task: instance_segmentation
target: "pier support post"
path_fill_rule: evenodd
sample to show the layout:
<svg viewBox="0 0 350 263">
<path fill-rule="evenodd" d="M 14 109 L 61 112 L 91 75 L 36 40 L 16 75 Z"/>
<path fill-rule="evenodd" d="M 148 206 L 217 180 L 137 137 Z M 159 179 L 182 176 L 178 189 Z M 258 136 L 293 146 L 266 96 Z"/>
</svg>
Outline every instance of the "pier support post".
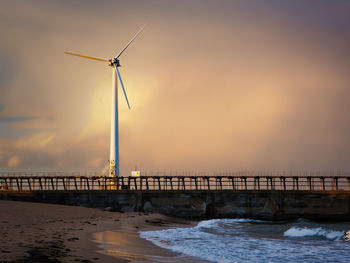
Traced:
<svg viewBox="0 0 350 263">
<path fill-rule="evenodd" d="M 312 190 L 312 182 L 311 177 L 307 177 L 307 190 Z"/>
<path fill-rule="evenodd" d="M 232 190 L 236 189 L 235 188 L 235 185 L 234 178 L 232 175 L 230 178 L 231 180 Z"/>
<path fill-rule="evenodd" d="M 27 180 L 29 189 L 31 192 L 32 189 L 30 179 L 29 178 Z"/>
</svg>

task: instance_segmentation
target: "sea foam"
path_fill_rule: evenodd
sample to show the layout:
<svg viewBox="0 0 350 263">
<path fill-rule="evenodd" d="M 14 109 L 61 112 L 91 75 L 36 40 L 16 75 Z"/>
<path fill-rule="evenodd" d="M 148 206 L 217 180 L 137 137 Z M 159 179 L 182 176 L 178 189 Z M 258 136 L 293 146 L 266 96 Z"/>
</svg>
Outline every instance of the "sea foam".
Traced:
<svg viewBox="0 0 350 263">
<path fill-rule="evenodd" d="M 325 229 L 321 227 L 316 228 L 298 227 L 291 227 L 291 228 L 284 232 L 284 236 L 293 238 L 308 237 L 322 237 L 326 238 L 330 240 L 340 240 L 344 237 L 345 233 L 345 231 L 339 231 L 327 229 Z"/>
<path fill-rule="evenodd" d="M 240 218 L 242 219 L 215 219 L 202 221 L 197 224 L 197 226 L 185 228 L 176 228 L 163 230 L 149 231 L 139 231 L 140 237 L 141 237 L 163 248 L 169 249 L 175 252 L 203 259 L 212 262 L 228 263 L 232 262 L 231 258 L 235 256 L 230 253 L 230 249 L 225 249 L 231 247 L 232 240 L 225 240 L 221 234 L 225 232 L 225 225 L 239 224 L 259 222 L 265 222 L 260 220 L 248 219 Z M 208 230 L 216 230 L 215 234 L 206 231 Z"/>
<path fill-rule="evenodd" d="M 254 262 L 260 263 L 265 262 L 318 262 L 327 263 L 335 259 L 338 262 L 350 262 L 350 248 L 347 243 L 350 239 L 349 225 L 344 224 L 343 231 L 337 230 L 333 230 L 331 225 L 320 227 L 318 223 L 313 227 L 297 226 L 291 226 L 290 223 L 272 224 L 268 221 L 264 221 L 249 219 L 214 219 L 199 222 L 197 226 L 185 228 L 177 228 L 153 231 L 143 231 L 139 232 L 141 237 L 159 246 L 184 255 L 190 256 L 212 262 L 221 263 L 237 262 L 241 263 L 245 262 L 249 263 Z M 344 251 L 344 253 L 338 253 L 338 251 Z M 315 238 L 305 238 L 307 237 L 317 237 Z M 343 242 L 333 242 L 338 240 Z"/>
</svg>

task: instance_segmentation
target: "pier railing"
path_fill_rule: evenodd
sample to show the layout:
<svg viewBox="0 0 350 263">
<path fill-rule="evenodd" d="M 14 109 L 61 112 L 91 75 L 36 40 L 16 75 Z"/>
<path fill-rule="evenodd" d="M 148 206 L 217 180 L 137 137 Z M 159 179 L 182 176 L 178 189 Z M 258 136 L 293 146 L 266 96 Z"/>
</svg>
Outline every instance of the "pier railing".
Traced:
<svg viewBox="0 0 350 263">
<path fill-rule="evenodd" d="M 224 173 L 209 175 L 163 175 L 165 176 L 152 175 L 136 177 L 111 177 L 90 175 L 70 174 L 53 174 L 49 173 L 36 175 L 30 173 L 24 174 L 8 174 L 0 173 L 0 191 L 42 191 L 101 190 L 113 190 L 117 191 L 130 190 L 235 190 L 259 190 L 292 191 L 304 190 L 311 191 L 350 191 L 350 174 L 346 173 L 322 173 L 318 174 L 304 173 L 305 174 L 281 173 L 278 174 L 270 173 L 261 174 L 257 173 Z"/>
</svg>

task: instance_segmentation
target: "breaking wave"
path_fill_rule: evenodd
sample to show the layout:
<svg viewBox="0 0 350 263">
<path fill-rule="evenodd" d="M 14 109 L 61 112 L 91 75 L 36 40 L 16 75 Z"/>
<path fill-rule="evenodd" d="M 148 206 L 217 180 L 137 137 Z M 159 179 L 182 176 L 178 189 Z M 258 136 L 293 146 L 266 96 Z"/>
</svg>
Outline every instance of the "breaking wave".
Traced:
<svg viewBox="0 0 350 263">
<path fill-rule="evenodd" d="M 291 228 L 284 232 L 284 236 L 293 238 L 308 237 L 323 237 L 330 240 L 340 240 L 344 238 L 345 236 L 345 231 L 339 231 L 327 229 L 325 229 L 321 227 L 316 228 L 298 227 L 291 227 Z"/>
<path fill-rule="evenodd" d="M 332 261 L 341 262 L 350 262 L 350 247 L 348 241 L 350 241 L 350 223 L 345 223 L 336 225 L 315 223 L 307 221 L 298 221 L 293 223 L 287 222 L 277 222 L 248 219 L 213 219 L 199 222 L 197 226 L 185 228 L 177 228 L 153 231 L 143 231 L 139 232 L 141 237 L 163 248 L 171 250 L 180 254 L 190 256 L 212 262 L 224 263 L 229 262 L 277 262 L 318 262 L 327 263 Z M 342 254 L 337 252 L 342 250 Z"/>
</svg>

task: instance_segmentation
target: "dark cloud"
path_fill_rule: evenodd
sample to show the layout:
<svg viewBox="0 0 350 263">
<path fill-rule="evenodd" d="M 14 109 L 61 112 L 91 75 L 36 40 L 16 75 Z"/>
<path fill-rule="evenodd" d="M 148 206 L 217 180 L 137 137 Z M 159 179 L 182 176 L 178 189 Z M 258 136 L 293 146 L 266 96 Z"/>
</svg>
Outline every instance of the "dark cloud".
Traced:
<svg viewBox="0 0 350 263">
<path fill-rule="evenodd" d="M 2 123 L 0 120 L 0 139 L 9 138 L 19 138 L 25 136 L 32 135 L 38 132 L 38 130 L 17 129 L 13 129 L 9 127 L 8 126 L 6 123 Z"/>
<path fill-rule="evenodd" d="M 22 116 L 20 117 L 0 117 L 0 123 L 6 123 L 21 122 L 33 120 L 40 118 L 37 116 Z M 1 107 L 0 110 L 1 112 Z"/>
<path fill-rule="evenodd" d="M 20 116 L 18 117 L 0 117 L 0 138 L 20 138 L 20 137 L 33 135 L 39 133 L 51 132 L 55 132 L 58 130 L 57 128 L 49 129 L 31 128 L 31 129 L 20 127 L 13 127 L 9 125 L 12 124 L 25 123 L 27 122 L 40 119 L 42 117 L 36 116 Z M 48 117 L 44 119 L 51 119 Z M 2 108 L 0 106 L 0 112 Z"/>
<path fill-rule="evenodd" d="M 7 124 L 24 122 L 37 119 L 40 117 L 32 116 L 23 116 L 21 117 L 0 117 L 0 138 L 17 138 L 28 135 L 38 132 L 37 130 L 23 129 L 16 129 L 12 128 Z M 2 108 L 3 109 L 5 109 L 0 107 L 0 112 Z"/>
</svg>

